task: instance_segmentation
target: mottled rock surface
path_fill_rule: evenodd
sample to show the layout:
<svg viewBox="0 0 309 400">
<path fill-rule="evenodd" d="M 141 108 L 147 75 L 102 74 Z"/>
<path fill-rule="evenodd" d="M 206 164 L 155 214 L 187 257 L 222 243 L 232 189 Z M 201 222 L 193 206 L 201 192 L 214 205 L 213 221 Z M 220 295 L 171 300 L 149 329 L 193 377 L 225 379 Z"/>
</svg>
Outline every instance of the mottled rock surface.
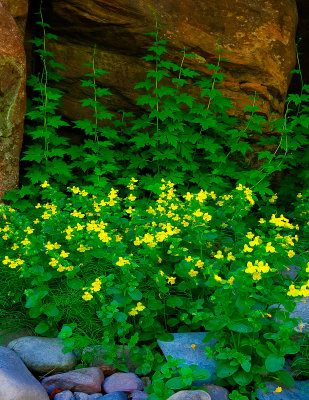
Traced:
<svg viewBox="0 0 309 400">
<path fill-rule="evenodd" d="M 26 59 L 23 42 L 23 38 L 19 28 L 8 8 L 8 2 L 0 0 L 0 104 L 0 200 L 6 190 L 10 191 L 18 187 L 19 175 L 19 158 L 22 146 L 24 126 L 24 115 L 26 111 Z"/>
<path fill-rule="evenodd" d="M 186 46 L 186 53 L 196 54 L 198 58 L 185 58 L 183 65 L 199 72 L 201 76 L 188 79 L 189 85 L 180 88 L 180 93 L 184 92 L 194 96 L 205 105 L 209 102 L 207 97 L 200 98 L 201 91 L 199 87 L 190 85 L 205 76 L 210 76 L 210 72 L 204 64 L 217 64 L 219 55 L 216 51 L 217 39 L 220 39 L 220 49 L 226 50 L 220 56 L 230 61 L 220 61 L 221 72 L 227 75 L 224 81 L 216 86 L 223 95 L 231 99 L 233 107 L 228 110 L 229 115 L 240 117 L 243 127 L 248 116 L 244 116 L 244 107 L 253 103 L 248 97 L 253 97 L 255 91 L 260 92 L 260 98 L 254 103 L 261 108 L 261 112 L 270 122 L 282 116 L 288 88 L 291 78 L 290 72 L 295 66 L 295 35 L 298 18 L 295 0 L 268 0 L 262 8 L 260 2 L 240 0 L 233 2 L 222 0 L 199 1 L 187 0 L 180 2 L 176 0 L 118 0 L 112 2 L 108 0 L 51 0 L 45 18 L 59 37 L 59 41 L 50 41 L 47 48 L 54 53 L 56 61 L 64 64 L 67 71 L 58 70 L 66 79 L 57 84 L 57 88 L 65 91 L 62 114 L 69 120 L 92 118 L 92 109 L 80 106 L 79 100 L 91 96 L 91 90 L 81 87 L 79 79 L 85 79 L 84 74 L 90 72 L 89 68 L 81 65 L 92 61 L 93 45 L 96 44 L 96 66 L 110 72 L 98 78 L 97 83 L 102 87 L 108 87 L 113 95 L 100 98 L 101 103 L 114 113 L 116 119 L 120 119 L 119 108 L 134 112 L 138 116 L 149 110 L 147 106 L 137 106 L 135 102 L 139 95 L 145 94 L 144 89 L 134 90 L 135 84 L 145 80 L 147 71 L 153 68 L 152 64 L 140 58 L 150 53 L 146 51 L 152 44 L 156 37 L 143 34 L 155 31 L 155 18 L 148 4 L 156 11 L 159 26 L 164 26 L 159 32 L 158 40 L 168 40 L 166 47 L 168 53 L 161 54 L 161 59 L 168 60 L 180 65 L 182 61 L 182 51 Z M 248 152 L 246 161 L 256 169 L 264 162 Z M 170 85 L 170 78 L 165 77 L 159 82 L 163 85 Z M 110 120 L 100 122 L 101 126 L 110 125 Z M 253 149 L 262 150 L 255 143 L 253 138 Z M 171 77 L 177 77 L 179 73 L 170 71 Z M 187 106 L 181 104 L 180 108 L 187 110 Z"/>
</svg>

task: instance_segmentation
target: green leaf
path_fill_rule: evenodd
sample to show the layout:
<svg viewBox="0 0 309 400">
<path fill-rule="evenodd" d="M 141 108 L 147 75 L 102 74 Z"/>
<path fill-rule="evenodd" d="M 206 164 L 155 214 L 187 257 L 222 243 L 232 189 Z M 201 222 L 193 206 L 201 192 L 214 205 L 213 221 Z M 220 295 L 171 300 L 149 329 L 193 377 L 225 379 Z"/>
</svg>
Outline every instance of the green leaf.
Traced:
<svg viewBox="0 0 309 400">
<path fill-rule="evenodd" d="M 286 371 L 278 371 L 276 375 L 277 375 L 277 377 L 281 383 L 287 386 L 294 387 L 295 385 L 295 381 L 293 377 Z"/>
<path fill-rule="evenodd" d="M 283 368 L 283 367 L 285 363 L 285 358 L 277 355 L 277 354 L 272 353 L 268 355 L 265 361 L 265 366 L 268 372 L 274 372 L 278 371 Z"/>
<path fill-rule="evenodd" d="M 143 295 L 142 294 L 139 290 L 135 290 L 131 292 L 128 292 L 129 295 L 132 299 L 137 301 L 142 299 Z"/>
<path fill-rule="evenodd" d="M 229 323 L 228 324 L 228 328 L 233 331 L 237 332 L 246 333 L 253 332 L 254 330 L 250 323 L 245 321 L 241 322 L 233 321 Z"/>
<path fill-rule="evenodd" d="M 53 316 L 57 316 L 59 314 L 59 310 L 58 309 L 54 303 L 49 303 L 42 306 L 42 310 L 44 313 L 45 314 L 50 317 Z"/>
<path fill-rule="evenodd" d="M 59 334 L 58 333 L 58 338 L 62 338 L 63 339 L 67 338 L 71 336 L 73 332 L 72 328 L 70 326 L 66 325 L 67 326 L 63 326 Z"/>
<path fill-rule="evenodd" d="M 241 365 L 241 367 L 245 370 L 243 371 L 249 372 L 251 368 L 251 362 L 248 360 L 244 361 Z"/>
<path fill-rule="evenodd" d="M 34 307 L 29 310 L 29 315 L 30 317 L 35 319 L 36 318 L 42 314 L 41 307 Z"/>
<path fill-rule="evenodd" d="M 239 366 L 231 366 L 229 361 L 223 360 L 221 360 L 217 362 L 216 373 L 219 378 L 224 378 L 228 377 L 232 375 L 238 370 Z"/>
<path fill-rule="evenodd" d="M 172 389 L 180 389 L 184 387 L 183 382 L 181 377 L 175 377 L 170 379 L 165 383 L 165 384 L 167 388 Z"/>
<path fill-rule="evenodd" d="M 42 335 L 43 334 L 49 329 L 49 327 L 48 323 L 47 323 L 43 321 L 41 321 L 35 328 L 35 332 Z"/>
<path fill-rule="evenodd" d="M 183 300 L 178 296 L 172 296 L 170 295 L 167 300 L 166 304 L 171 307 L 181 307 L 183 304 Z"/>
<path fill-rule="evenodd" d="M 245 386 L 249 384 L 253 379 L 252 374 L 247 373 L 247 372 L 240 370 L 233 374 L 233 378 L 237 384 L 241 386 Z"/>
<path fill-rule="evenodd" d="M 85 281 L 83 279 L 77 278 L 75 278 L 67 281 L 69 282 L 67 283 L 68 287 L 69 287 L 75 290 L 78 290 L 85 286 Z"/>
</svg>

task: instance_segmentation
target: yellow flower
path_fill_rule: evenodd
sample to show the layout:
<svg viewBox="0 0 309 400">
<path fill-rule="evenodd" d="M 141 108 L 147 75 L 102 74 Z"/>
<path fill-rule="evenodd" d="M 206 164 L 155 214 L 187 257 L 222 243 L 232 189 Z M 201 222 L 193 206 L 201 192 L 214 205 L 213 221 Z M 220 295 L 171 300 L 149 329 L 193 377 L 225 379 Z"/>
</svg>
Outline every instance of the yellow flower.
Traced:
<svg viewBox="0 0 309 400">
<path fill-rule="evenodd" d="M 232 277 L 228 280 L 226 281 L 231 285 L 234 283 L 232 282 L 236 279 L 233 277 Z"/>
<path fill-rule="evenodd" d="M 160 264 L 162 261 L 162 260 L 159 256 L 158 261 Z"/>
<path fill-rule="evenodd" d="M 239 186 L 235 188 L 237 189 L 235 190 L 239 190 L 239 191 L 244 189 L 245 188 L 241 185 L 243 184 L 239 184 Z"/>
<path fill-rule="evenodd" d="M 222 281 L 222 278 L 217 275 L 214 275 L 214 279 L 218 282 Z"/>
<path fill-rule="evenodd" d="M 24 245 L 28 245 L 26 244 L 32 243 L 26 238 L 22 241 L 20 242 Z"/>
<path fill-rule="evenodd" d="M 186 256 L 188 257 L 185 257 L 185 260 L 188 262 L 190 262 L 194 259 L 190 256 Z"/>
<path fill-rule="evenodd" d="M 277 389 L 273 392 L 276 393 L 282 392 L 282 388 L 281 387 L 277 387 Z"/>
<path fill-rule="evenodd" d="M 220 259 L 225 257 L 222 255 L 222 251 L 219 250 L 219 252 L 218 250 L 216 255 L 214 255 L 215 258 Z"/>
<path fill-rule="evenodd" d="M 277 251 L 275 249 L 272 245 L 271 247 L 271 242 L 268 242 L 265 248 L 266 252 L 270 252 L 273 253 Z"/>
<path fill-rule="evenodd" d="M 196 346 L 195 344 L 191 344 L 191 346 L 189 347 L 193 348 L 194 351 Z"/>
<path fill-rule="evenodd" d="M 46 179 L 44 183 L 40 185 L 42 188 L 47 188 L 45 187 L 51 186 L 47 183 Z"/>
<path fill-rule="evenodd" d="M 227 260 L 230 261 L 231 260 L 235 260 L 235 258 L 232 253 L 233 252 L 229 252 L 227 256 Z"/>
<path fill-rule="evenodd" d="M 124 259 L 121 257 L 119 257 L 119 261 L 116 262 L 116 265 L 121 266 L 125 265 L 126 264 L 130 264 L 130 263 L 129 261 Z"/>
<path fill-rule="evenodd" d="M 131 309 L 133 310 L 128 313 L 128 314 L 132 316 L 134 316 L 138 314 L 138 313 L 135 309 Z"/>
<path fill-rule="evenodd" d="M 205 269 L 203 267 L 204 263 L 205 262 L 203 262 L 200 260 L 199 259 L 195 265 L 196 266 L 199 268 Z"/>
<path fill-rule="evenodd" d="M 258 222 L 262 224 L 266 222 L 262 217 Z"/>
<path fill-rule="evenodd" d="M 254 234 L 252 232 L 248 232 L 246 236 L 248 239 L 252 239 L 254 236 Z"/>
<path fill-rule="evenodd" d="M 288 257 L 291 258 L 295 255 L 295 252 L 293 250 L 289 250 L 291 251 L 288 251 Z"/>
<path fill-rule="evenodd" d="M 137 306 L 135 309 L 138 311 L 142 311 L 147 307 L 143 306 L 141 302 L 139 302 L 138 301 Z"/>
<path fill-rule="evenodd" d="M 192 214 L 198 217 L 202 216 L 203 214 L 200 210 L 199 208 L 198 210 L 197 210 Z"/>
<path fill-rule="evenodd" d="M 250 247 L 246 244 L 245 243 L 243 251 L 246 252 L 252 252 L 253 250 L 254 249 Z"/>
<path fill-rule="evenodd" d="M 172 284 L 170 285 L 175 284 L 175 282 L 176 278 L 174 277 L 167 277 L 168 283 Z"/>
<path fill-rule="evenodd" d="M 164 274 L 164 273 L 161 269 L 160 272 L 161 276 L 165 275 Z"/>
<path fill-rule="evenodd" d="M 198 271 L 196 271 L 192 269 L 191 269 L 188 273 L 191 277 L 196 276 L 198 273 Z"/>
</svg>

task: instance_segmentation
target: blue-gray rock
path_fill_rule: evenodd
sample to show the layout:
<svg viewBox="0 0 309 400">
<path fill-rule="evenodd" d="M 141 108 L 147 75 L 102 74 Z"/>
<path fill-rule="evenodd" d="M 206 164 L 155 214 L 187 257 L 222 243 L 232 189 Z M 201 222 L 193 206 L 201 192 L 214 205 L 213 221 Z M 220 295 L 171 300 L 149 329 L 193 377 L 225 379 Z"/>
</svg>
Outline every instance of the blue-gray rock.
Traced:
<svg viewBox="0 0 309 400">
<path fill-rule="evenodd" d="M 127 400 L 127 398 L 126 394 L 122 391 L 117 391 L 107 394 L 97 400 Z"/>
<path fill-rule="evenodd" d="M 257 389 L 257 399 L 260 400 L 309 400 L 309 381 L 295 381 L 295 387 L 291 388 L 287 388 L 285 389 L 284 385 L 279 384 L 276 382 L 265 382 L 266 387 L 269 389 L 269 393 L 267 394 L 261 389 Z M 274 393 L 278 386 L 282 388 L 282 391 Z"/>
<path fill-rule="evenodd" d="M 207 369 L 210 373 L 210 378 L 203 380 L 196 380 L 191 384 L 195 386 L 200 386 L 206 383 L 213 383 L 216 377 L 215 372 L 217 363 L 213 357 L 209 359 L 206 358 L 205 350 L 205 346 L 213 347 L 216 343 L 218 339 L 213 339 L 204 344 L 202 341 L 208 332 L 188 332 L 184 333 L 172 333 L 175 339 L 171 342 L 167 342 L 156 340 L 163 353 L 166 358 L 170 355 L 175 359 L 184 359 L 185 361 L 180 367 L 186 364 L 189 365 L 195 364 L 200 368 Z M 195 348 L 190 347 L 195 343 Z"/>
<path fill-rule="evenodd" d="M 65 390 L 65 391 L 58 393 L 55 395 L 54 400 L 75 400 L 74 394 L 70 391 L 69 390 Z"/>
</svg>

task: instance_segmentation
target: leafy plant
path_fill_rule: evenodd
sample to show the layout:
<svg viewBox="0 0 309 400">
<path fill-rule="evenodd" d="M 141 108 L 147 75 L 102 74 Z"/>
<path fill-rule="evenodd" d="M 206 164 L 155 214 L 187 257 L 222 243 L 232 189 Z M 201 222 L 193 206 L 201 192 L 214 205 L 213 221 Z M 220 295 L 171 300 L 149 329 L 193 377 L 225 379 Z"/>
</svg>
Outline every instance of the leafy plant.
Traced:
<svg viewBox="0 0 309 400">
<path fill-rule="evenodd" d="M 122 121 L 111 121 L 116 129 L 99 126 L 101 121 L 112 117 L 97 99 L 110 94 L 107 88 L 98 87 L 98 77 L 107 72 L 95 66 L 95 45 L 88 80 L 82 80 L 82 86 L 93 88 L 93 98 L 82 100 L 82 106 L 94 108 L 93 120 L 73 121 L 75 127 L 94 137 L 95 141 L 85 140 L 84 147 L 68 146 L 67 139 L 58 137 L 55 131 L 62 126 L 70 126 L 56 112 L 63 92 L 47 86 L 48 81 L 63 79 L 52 68 L 65 68 L 53 60 L 53 54 L 46 50 L 46 38 L 57 40 L 57 35 L 46 34 L 41 2 L 40 13 L 44 38 L 33 41 L 43 62 L 43 72 L 40 79 L 32 75 L 28 82 L 38 94 L 26 115 L 36 126 L 26 127 L 26 133 L 35 141 L 22 159 L 33 163 L 26 176 L 32 184 L 6 194 L 2 199 L 12 203 L 1 206 L 0 223 L 4 247 L 0 245 L 0 259 L 4 268 L 19 268 L 24 284 L 12 296 L 23 303 L 38 335 L 64 338 L 66 352 L 92 344 L 101 344 L 107 352 L 103 358 L 121 370 L 128 371 L 123 359 L 118 361 L 117 351 L 126 345 L 131 349 L 133 361 L 140 365 L 136 372 L 145 374 L 155 372 L 150 392 L 153 399 L 160 398 L 163 388 L 169 393 L 178 387 L 186 387 L 196 371 L 185 366 L 175 378 L 157 348 L 155 339 L 170 340 L 171 332 L 208 331 L 207 339 L 216 336 L 219 340 L 215 348 L 205 350 L 218 361 L 217 375 L 222 384 L 237 388 L 229 397 L 236 399 L 263 385 L 264 375 L 289 384 L 293 383 L 291 376 L 281 370 L 286 355 L 296 354 L 300 347 L 289 339 L 298 322 L 270 305 L 281 303 L 290 313 L 296 305 L 285 295 L 296 297 L 304 295 L 308 290 L 304 280 L 309 268 L 304 258 L 308 241 L 308 193 L 299 193 L 289 218 L 277 217 L 277 195 L 268 187 L 272 173 L 296 165 L 293 156 L 307 142 L 308 122 L 305 116 L 297 113 L 308 111 L 305 105 L 288 121 L 289 104 L 300 105 L 308 100 L 308 95 L 291 96 L 283 119 L 268 123 L 257 114 L 256 93 L 252 104 L 244 109 L 252 115 L 244 129 L 239 129 L 239 121 L 224 112 L 232 105 L 218 91 L 224 75 L 219 73 L 222 50 L 217 42 L 218 64 L 208 66 L 212 78 L 198 81 L 208 105 L 193 102 L 197 99 L 178 91 L 200 74 L 183 67 L 185 57 L 195 57 L 184 49 L 181 66 L 160 59 L 166 41 L 158 40 L 158 31 L 148 34 L 157 37 L 150 50 L 156 53 L 143 58 L 156 64 L 155 70 L 148 72 L 146 81 L 136 85 L 135 89 L 153 89 L 151 94 L 141 95 L 136 104 L 150 106 L 150 115 L 144 114 L 127 126 L 123 118 L 135 116 L 122 110 Z M 268 125 L 282 137 L 274 154 L 268 151 L 257 152 L 258 158 L 266 160 L 259 170 L 252 170 L 245 162 L 246 152 L 252 150 L 246 140 L 259 137 L 259 144 L 274 145 L 276 136 L 263 138 L 262 125 Z M 91 336 L 92 325 L 81 329 L 73 314 L 63 303 L 68 300 L 79 309 L 86 306 L 89 319 L 102 327 L 101 337 Z M 280 275 L 292 258 L 303 268 L 294 282 Z M 166 70 L 178 73 L 178 78 L 172 78 L 173 88 L 157 84 L 170 76 Z M 176 182 L 184 203 L 175 197 L 173 187 Z M 118 195 L 135 189 L 138 179 L 141 186 L 127 197 Z M 273 315 L 285 323 L 281 325 L 273 320 Z M 85 354 L 79 367 L 91 357 Z M 64 161 L 65 155 L 71 157 L 71 164 Z M 303 91 L 309 93 L 309 85 L 303 85 Z M 64 295 L 59 299 L 59 286 Z"/>
<path fill-rule="evenodd" d="M 304 258 L 303 244 L 308 241 L 307 230 L 301 231 L 303 237 L 291 233 L 300 230 L 299 224 L 292 225 L 283 215 L 277 218 L 274 212 L 268 220 L 261 218 L 248 226 L 247 218 L 257 199 L 255 194 L 241 184 L 229 194 L 218 196 L 213 192 L 186 193 L 183 203 L 176 195 L 173 183 L 162 178 L 161 193 L 154 204 L 132 194 L 120 200 L 114 187 L 105 198 L 89 197 L 87 191 L 72 187 L 72 198 L 65 200 L 65 195 L 44 182 L 42 195 L 48 200 L 43 206 L 38 202 L 33 221 L 4 205 L 0 222 L 3 227 L 2 264 L 14 269 L 21 264 L 22 273 L 20 277 L 27 283 L 25 308 L 29 309 L 29 317 L 37 322 L 34 332 L 54 337 L 57 333 L 65 342 L 64 353 L 91 343 L 91 338 L 73 334 L 78 325 L 67 320 L 59 331 L 55 324 L 63 321 L 64 308 L 56 304 L 53 288 L 64 282 L 79 295 L 83 289 L 82 300 L 93 304 L 86 313 L 91 320 L 96 314 L 104 328 L 101 340 L 97 340 L 106 351 L 105 360 L 123 371 L 128 371 L 127 366 L 116 358 L 119 347 L 127 345 L 132 349 L 132 360 L 140 366 L 136 373 L 148 374 L 162 366 L 162 357 L 156 348 L 155 339 L 168 340 L 173 337 L 169 332 L 206 331 L 205 341 L 215 336 L 219 342 L 211 349 L 207 348 L 207 354 L 218 361 L 216 373 L 220 384 L 240 387 L 244 394 L 257 387 L 263 387 L 263 374 L 273 377 L 286 384 L 293 384 L 293 378 L 282 369 L 287 354 L 296 354 L 300 347 L 290 339 L 297 321 L 278 308 L 271 308 L 274 303 L 281 304 L 291 313 L 296 305 L 289 297 L 308 296 L 305 278 L 309 265 Z M 293 257 L 302 270 L 294 281 L 280 274 Z M 94 274 L 88 265 L 94 263 L 100 266 L 100 275 Z M 308 203 L 307 194 L 299 197 L 299 208 Z M 132 177 L 128 189 L 134 191 L 136 179 Z M 143 352 L 132 347 L 146 342 Z M 279 318 L 284 324 L 274 321 L 273 317 Z"/>
</svg>

